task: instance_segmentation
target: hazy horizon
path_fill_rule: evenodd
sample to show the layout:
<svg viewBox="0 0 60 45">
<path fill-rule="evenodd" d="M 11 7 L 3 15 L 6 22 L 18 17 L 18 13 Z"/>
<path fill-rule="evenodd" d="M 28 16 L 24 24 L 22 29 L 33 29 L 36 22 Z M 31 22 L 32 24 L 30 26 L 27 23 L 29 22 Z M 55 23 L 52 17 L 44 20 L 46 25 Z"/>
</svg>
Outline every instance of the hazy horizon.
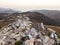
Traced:
<svg viewBox="0 0 60 45">
<path fill-rule="evenodd" d="M 39 10 L 43 9 L 52 10 L 60 10 L 60 0 L 0 0 L 0 8 L 10 8 L 19 10 L 23 11 L 34 10 Z"/>
</svg>

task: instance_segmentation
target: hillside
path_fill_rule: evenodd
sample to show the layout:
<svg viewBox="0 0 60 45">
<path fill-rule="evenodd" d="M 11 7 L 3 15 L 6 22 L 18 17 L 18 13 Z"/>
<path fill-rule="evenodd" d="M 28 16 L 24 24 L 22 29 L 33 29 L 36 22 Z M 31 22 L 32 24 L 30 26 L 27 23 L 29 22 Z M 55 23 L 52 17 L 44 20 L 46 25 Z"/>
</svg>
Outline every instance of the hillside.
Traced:
<svg viewBox="0 0 60 45">
<path fill-rule="evenodd" d="M 29 45 L 56 45 L 60 44 L 60 43 L 57 42 L 60 42 L 60 34 L 59 34 L 56 32 L 51 28 L 47 28 L 46 25 L 45 25 L 42 23 L 41 22 L 37 24 L 36 22 L 37 25 L 36 26 L 35 28 L 35 23 L 32 21 L 31 23 L 30 19 L 32 19 L 32 18 L 35 19 L 33 18 L 34 16 L 31 18 L 31 17 L 29 18 L 30 15 L 28 15 L 29 13 L 33 14 L 30 12 L 25 16 L 26 12 L 24 14 L 23 12 L 23 16 L 21 12 L 20 16 L 17 17 L 19 18 L 12 23 L 1 29 L 0 34 L 0 44 L 9 45 L 26 45 L 24 44 Z M 46 18 L 43 14 L 42 17 L 43 15 L 46 19 L 47 17 Z M 34 14 L 37 12 L 32 13 Z M 38 29 L 36 29 L 37 26 Z M 28 16 L 28 17 L 27 18 L 27 16 Z M 52 44 L 52 42 L 53 42 L 53 43 Z"/>
<path fill-rule="evenodd" d="M 56 10 L 33 10 L 30 12 L 38 12 L 44 14 L 45 16 L 49 16 L 48 17 L 53 19 L 60 23 L 60 11 Z"/>
<path fill-rule="evenodd" d="M 10 16 L 12 15 L 8 13 L 0 13 L 0 28 L 1 28 L 9 24 L 10 23 L 11 23 L 15 20 L 16 16 L 12 16 L 14 15 Z"/>
<path fill-rule="evenodd" d="M 56 26 L 46 25 L 47 27 L 52 29 L 56 31 L 56 32 L 60 34 L 60 27 L 58 26 Z"/>
<path fill-rule="evenodd" d="M 37 23 L 43 22 L 44 24 L 49 25 L 58 25 L 58 23 L 54 20 L 48 17 L 41 13 L 35 12 L 25 12 L 21 13 L 11 13 L 13 14 L 5 13 L 0 13 L 0 28 L 4 26 L 9 24 L 10 23 L 11 23 L 17 19 L 17 16 L 21 15 L 25 15 L 29 17 L 32 22 Z"/>
<path fill-rule="evenodd" d="M 25 13 L 20 13 L 26 15 L 29 17 L 30 17 L 31 21 L 36 22 L 42 22 L 47 25 L 58 25 L 56 21 L 48 17 L 41 13 L 35 12 L 23 12 Z"/>
</svg>

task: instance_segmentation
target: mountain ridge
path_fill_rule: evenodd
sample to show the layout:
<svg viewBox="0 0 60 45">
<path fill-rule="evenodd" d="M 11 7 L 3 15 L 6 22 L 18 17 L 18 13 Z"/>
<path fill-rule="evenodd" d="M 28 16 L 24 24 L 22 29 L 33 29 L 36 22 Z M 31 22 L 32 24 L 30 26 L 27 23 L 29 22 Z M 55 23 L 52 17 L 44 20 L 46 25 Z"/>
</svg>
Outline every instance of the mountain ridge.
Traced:
<svg viewBox="0 0 60 45">
<path fill-rule="evenodd" d="M 45 16 L 49 16 L 48 17 L 53 19 L 60 23 L 60 11 L 58 10 L 33 10 L 30 12 L 38 12 L 44 14 Z"/>
<path fill-rule="evenodd" d="M 15 9 L 5 8 L 0 8 L 0 13 L 13 13 L 20 12 L 22 11 L 13 10 Z"/>
</svg>

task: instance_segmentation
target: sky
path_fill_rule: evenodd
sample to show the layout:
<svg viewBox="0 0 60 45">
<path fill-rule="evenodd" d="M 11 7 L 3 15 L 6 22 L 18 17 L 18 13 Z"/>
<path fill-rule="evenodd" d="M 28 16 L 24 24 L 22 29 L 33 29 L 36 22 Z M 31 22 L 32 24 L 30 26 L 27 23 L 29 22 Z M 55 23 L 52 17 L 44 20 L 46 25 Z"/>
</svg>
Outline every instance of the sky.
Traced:
<svg viewBox="0 0 60 45">
<path fill-rule="evenodd" d="M 46 9 L 53 10 L 60 10 L 60 0 L 0 0 L 0 8 L 11 8 L 21 10 L 23 11 L 34 10 Z"/>
</svg>

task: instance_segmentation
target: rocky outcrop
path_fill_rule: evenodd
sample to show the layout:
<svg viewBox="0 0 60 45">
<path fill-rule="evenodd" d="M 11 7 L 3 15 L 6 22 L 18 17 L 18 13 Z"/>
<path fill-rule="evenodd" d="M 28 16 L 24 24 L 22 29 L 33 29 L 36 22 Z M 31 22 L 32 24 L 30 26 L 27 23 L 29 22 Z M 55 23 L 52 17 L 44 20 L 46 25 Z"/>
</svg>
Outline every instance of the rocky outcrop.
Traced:
<svg viewBox="0 0 60 45">
<path fill-rule="evenodd" d="M 4 27 L 0 33 L 0 45 L 14 45 L 14 43 L 18 41 L 22 41 L 24 43 L 21 45 L 56 45 L 54 44 L 58 42 L 58 39 L 57 41 L 58 37 L 58 36 L 54 30 L 49 28 L 46 28 L 46 26 L 44 26 L 42 22 L 37 24 L 37 27 L 39 27 L 37 30 L 36 27 L 35 27 L 33 22 L 30 21 L 29 17 L 26 17 L 26 15 L 22 15 L 18 16 L 18 19 L 14 22 L 10 24 L 5 28 Z M 60 43 L 60 42 L 58 43 L 59 45 Z M 48 33 L 47 34 L 47 32 L 48 32 Z M 59 41 L 60 41 L 60 40 L 59 39 Z"/>
</svg>

